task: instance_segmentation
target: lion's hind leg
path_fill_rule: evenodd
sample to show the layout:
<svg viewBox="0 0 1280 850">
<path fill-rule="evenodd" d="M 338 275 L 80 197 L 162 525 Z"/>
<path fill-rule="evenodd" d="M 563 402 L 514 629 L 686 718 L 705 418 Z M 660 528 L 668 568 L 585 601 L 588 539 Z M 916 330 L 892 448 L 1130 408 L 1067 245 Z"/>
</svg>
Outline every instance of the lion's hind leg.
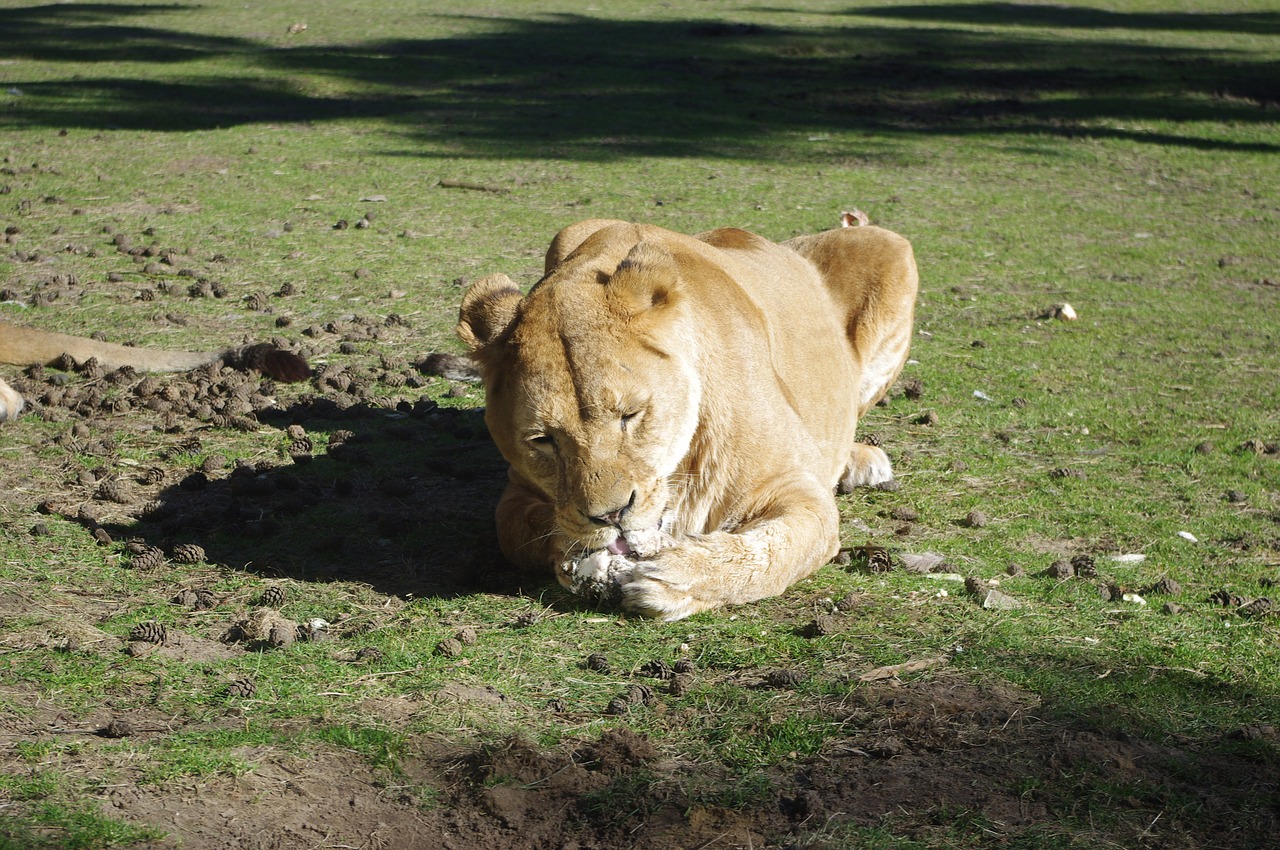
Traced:
<svg viewBox="0 0 1280 850">
<path fill-rule="evenodd" d="M 862 375 L 856 410 L 860 416 L 886 394 L 906 362 L 911 338 L 914 308 L 918 287 L 918 274 L 911 245 L 905 238 L 882 228 L 868 226 L 845 228 L 797 238 L 785 243 L 814 264 L 830 292 L 836 308 L 843 315 L 853 354 Z"/>
</svg>

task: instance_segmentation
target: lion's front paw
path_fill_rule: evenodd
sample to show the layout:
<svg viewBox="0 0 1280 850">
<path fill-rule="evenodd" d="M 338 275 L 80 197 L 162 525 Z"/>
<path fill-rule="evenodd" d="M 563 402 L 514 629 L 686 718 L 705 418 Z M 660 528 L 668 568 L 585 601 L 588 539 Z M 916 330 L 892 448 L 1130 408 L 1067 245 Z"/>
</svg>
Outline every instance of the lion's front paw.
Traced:
<svg viewBox="0 0 1280 850">
<path fill-rule="evenodd" d="M 586 599 L 593 605 L 606 606 L 617 606 L 622 600 L 621 584 L 634 568 L 635 562 L 626 556 L 615 554 L 602 549 L 573 560 L 562 561 L 557 570 L 557 579 L 576 596 Z"/>
<path fill-rule="evenodd" d="M 6 384 L 0 380 L 0 422 L 16 417 L 23 410 L 23 400 L 20 395 Z"/>
<path fill-rule="evenodd" d="M 679 620 L 701 611 L 717 607 L 717 603 L 703 599 L 696 591 L 700 581 L 679 558 L 660 558 L 636 563 L 623 580 L 620 587 L 622 607 L 629 612 L 643 616 L 669 621 Z"/>
</svg>

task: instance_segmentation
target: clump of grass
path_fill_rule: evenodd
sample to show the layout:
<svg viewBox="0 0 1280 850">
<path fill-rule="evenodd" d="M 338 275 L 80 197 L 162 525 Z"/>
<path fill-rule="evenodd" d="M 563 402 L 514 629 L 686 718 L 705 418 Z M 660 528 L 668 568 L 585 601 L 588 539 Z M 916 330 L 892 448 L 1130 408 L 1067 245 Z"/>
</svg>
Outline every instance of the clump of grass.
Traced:
<svg viewBox="0 0 1280 850">
<path fill-rule="evenodd" d="M 4 850 L 92 850 L 96 848 L 124 847 L 143 841 L 159 839 L 164 835 L 163 831 L 143 825 L 132 824 L 104 816 L 91 804 L 77 798 L 67 784 L 67 780 L 50 771 L 35 771 L 25 776 L 0 776 L 0 793 L 6 801 L 4 818 L 0 818 L 0 847 Z"/>
</svg>

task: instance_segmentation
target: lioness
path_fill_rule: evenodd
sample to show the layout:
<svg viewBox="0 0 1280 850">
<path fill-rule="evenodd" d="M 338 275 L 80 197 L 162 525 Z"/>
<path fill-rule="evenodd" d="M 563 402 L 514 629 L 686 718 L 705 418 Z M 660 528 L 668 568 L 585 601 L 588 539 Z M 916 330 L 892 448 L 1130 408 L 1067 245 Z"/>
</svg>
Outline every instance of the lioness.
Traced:
<svg viewBox="0 0 1280 850">
<path fill-rule="evenodd" d="M 839 515 L 833 492 L 892 480 L 890 460 L 881 449 L 855 442 L 856 419 L 886 393 L 907 359 L 918 280 L 912 249 L 906 239 L 877 227 L 848 227 L 777 244 L 739 229 L 718 229 L 692 238 L 652 226 L 591 219 L 557 234 L 546 256 L 545 277 L 525 296 L 501 273 L 477 281 L 464 296 L 457 331 L 479 366 L 487 393 L 486 423 L 511 469 L 496 514 L 501 549 L 515 565 L 553 569 L 558 581 L 575 592 L 648 616 L 674 621 L 697 612 L 778 594 L 828 561 L 838 550 Z"/>
<path fill-rule="evenodd" d="M 0 363 L 23 366 L 52 364 L 66 354 L 79 364 L 94 357 L 106 369 L 130 366 L 141 371 L 161 372 L 189 370 L 219 360 L 238 367 L 258 369 L 268 376 L 280 381 L 299 381 L 311 374 L 305 360 L 297 355 L 265 343 L 215 352 L 186 352 L 128 347 L 86 338 L 38 330 L 0 321 Z M 23 407 L 23 398 L 10 386 L 0 379 L 0 422 L 18 415 Z"/>
</svg>

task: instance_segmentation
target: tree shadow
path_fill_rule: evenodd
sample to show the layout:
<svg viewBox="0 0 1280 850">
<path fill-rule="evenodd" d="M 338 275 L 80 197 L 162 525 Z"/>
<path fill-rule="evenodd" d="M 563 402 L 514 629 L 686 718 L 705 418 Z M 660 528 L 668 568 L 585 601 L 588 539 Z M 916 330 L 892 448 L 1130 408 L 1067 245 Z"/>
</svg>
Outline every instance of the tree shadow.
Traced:
<svg viewBox="0 0 1280 850">
<path fill-rule="evenodd" d="M 934 5 L 857 7 L 844 12 L 850 15 L 918 21 L 958 23 L 972 25 L 1163 31 L 1218 32 L 1254 35 L 1280 35 L 1280 12 L 1120 12 L 1080 6 L 1021 3 L 958 3 L 943 5 Z"/>
<path fill-rule="evenodd" d="M 320 45 L 298 42 L 286 47 L 246 39 L 204 36 L 144 25 L 147 12 L 173 9 L 98 4 L 0 10 L 0 29 L 10 34 L 0 55 L 45 63 L 110 63 L 124 55 L 155 70 L 148 79 L 76 72 L 57 79 L 12 80 L 4 124 L 177 131 L 266 122 L 320 122 L 358 117 L 381 119 L 406 137 L 405 155 L 532 156 L 604 161 L 633 155 L 758 157 L 802 134 L 819 141 L 826 132 L 861 132 L 869 135 L 856 157 L 897 157 L 897 141 L 924 135 L 1087 135 L 1228 151 L 1276 151 L 1280 144 L 1214 139 L 1194 123 L 1274 124 L 1280 63 L 1229 51 L 1099 37 L 1097 29 L 1200 30 L 1269 34 L 1280 28 L 1280 14 L 1164 15 L 992 4 L 847 10 L 825 26 L 764 27 L 703 20 L 617 21 L 577 14 L 479 22 L 472 33 L 445 38 Z M 184 70 L 191 60 L 236 56 L 236 76 L 213 76 Z M 1007 31 L 1010 25 L 1069 27 L 1063 35 Z M 854 21 L 872 16 L 918 22 L 929 26 L 880 26 Z M 324 79 L 334 94 L 315 94 L 310 78 Z M 814 157 L 831 158 L 827 146 L 815 146 Z"/>
</svg>

